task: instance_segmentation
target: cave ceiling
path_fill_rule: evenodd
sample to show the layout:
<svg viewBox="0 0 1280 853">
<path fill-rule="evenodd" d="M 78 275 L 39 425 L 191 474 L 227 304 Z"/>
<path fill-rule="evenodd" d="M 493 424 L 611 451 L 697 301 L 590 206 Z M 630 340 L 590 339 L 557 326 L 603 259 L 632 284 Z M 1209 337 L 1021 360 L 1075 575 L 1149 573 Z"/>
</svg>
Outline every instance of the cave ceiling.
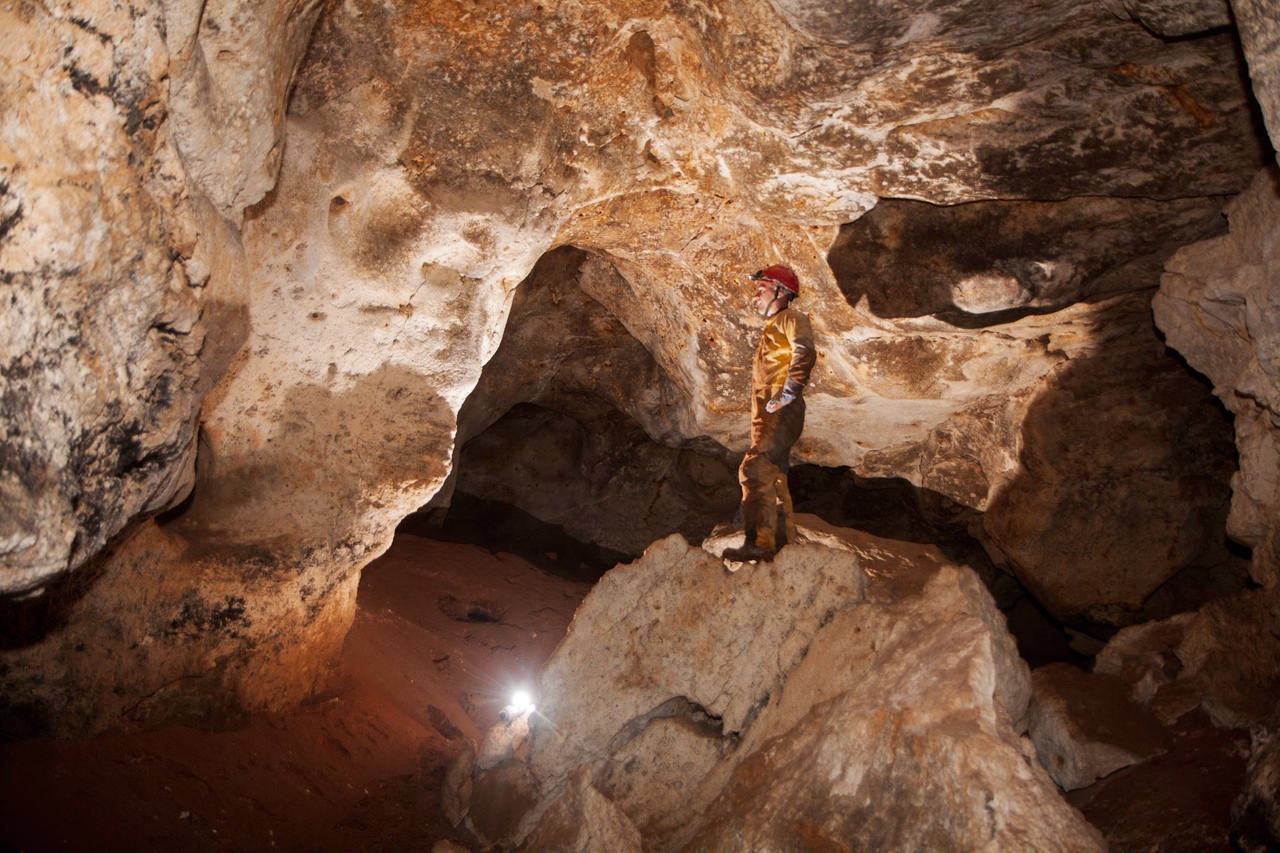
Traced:
<svg viewBox="0 0 1280 853">
<path fill-rule="evenodd" d="M 576 246 L 598 262 L 579 283 L 653 355 L 664 392 L 642 380 L 615 401 L 657 439 L 674 445 L 707 436 L 734 450 L 744 446 L 746 368 L 753 331 L 743 276 L 766 263 L 784 259 L 799 269 L 823 354 L 810 396 L 810 424 L 799 450 L 810 461 L 900 475 L 981 508 L 992 491 L 1016 475 L 1019 425 L 1031 400 L 1067 361 L 1094 356 L 1157 282 L 1161 263 L 1176 247 L 1221 232 L 1223 199 L 1241 190 L 1265 157 L 1234 37 L 1218 28 L 1194 38 L 1169 39 L 1096 3 L 1041 3 L 1010 21 L 987 3 L 937 3 L 905 10 L 895 4 L 646 3 L 620 10 L 609 4 L 442 4 L 334 4 L 321 19 L 291 98 L 285 164 L 276 190 L 246 216 L 245 242 L 258 281 L 253 314 L 260 349 L 226 383 L 208 428 L 229 458 L 252 458 L 286 412 L 269 376 L 297 375 L 335 392 L 387 363 L 424 377 L 406 393 L 444 398 L 434 420 L 445 431 L 501 339 L 512 293 L 542 254 L 557 246 Z M 961 437 L 970 472 L 941 474 L 922 451 L 942 430 Z M 407 485 L 412 473 L 396 460 L 373 478 Z M 558 334 L 540 345 L 568 354 L 575 341 Z"/>
</svg>

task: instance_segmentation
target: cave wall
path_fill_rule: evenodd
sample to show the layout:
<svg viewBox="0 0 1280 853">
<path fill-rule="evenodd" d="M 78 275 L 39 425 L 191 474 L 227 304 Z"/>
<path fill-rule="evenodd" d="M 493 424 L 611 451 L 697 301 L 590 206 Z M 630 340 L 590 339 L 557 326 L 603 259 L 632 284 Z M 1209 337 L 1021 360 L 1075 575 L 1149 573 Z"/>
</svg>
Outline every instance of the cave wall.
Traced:
<svg viewBox="0 0 1280 853">
<path fill-rule="evenodd" d="M 1280 444 L 1276 435 L 1280 420 L 1280 297 L 1276 287 L 1280 251 L 1280 178 L 1274 167 L 1258 173 L 1249 190 L 1233 200 L 1226 210 L 1231 233 L 1181 249 L 1169 262 L 1153 305 L 1155 318 L 1171 344 L 1212 381 L 1215 393 L 1234 416 L 1239 469 L 1231 479 L 1232 495 L 1227 530 L 1232 538 L 1255 549 L 1251 573 L 1256 582 L 1270 589 L 1280 581 L 1280 540 L 1277 533 L 1280 516 Z"/>
<path fill-rule="evenodd" d="M 747 364 L 755 330 L 743 274 L 778 259 L 799 270 L 822 352 L 799 458 L 907 480 L 979 511 L 995 505 L 1033 469 L 1037 445 L 1025 424 L 1075 371 L 1139 330 L 1158 268 L 1179 245 L 1211 235 L 1222 199 L 1242 191 L 1271 152 L 1257 130 L 1238 49 L 1215 4 L 1093 3 L 1043 3 L 1009 21 L 978 2 L 925 3 L 906 16 L 891 8 L 743 0 L 560 4 L 226 3 L 15 5 L 5 11 L 4 101 L 15 106 L 0 143 L 0 284 L 3 288 L 3 586 L 10 594 L 46 589 L 45 603 L 23 606 L 39 629 L 8 641 L 4 686 L 65 730 L 107 725 L 139 707 L 153 720 L 228 693 L 263 708 L 310 691 L 346 630 L 361 566 L 387 546 L 397 521 L 445 487 L 466 402 L 502 341 L 515 290 L 548 250 L 575 245 L 599 260 L 579 284 L 653 359 L 652 382 L 619 386 L 615 402 L 661 444 L 712 441 L 734 452 L 745 448 Z M 1266 15 L 1246 3 L 1244 48 L 1267 121 L 1274 117 Z M 912 282 L 910 311 L 883 307 L 903 295 L 855 245 L 876 227 Z M 1181 502 L 1158 521 L 1213 514 L 1179 470 L 1156 488 Z M 961 205 L 931 227 L 952 241 L 940 260 L 906 204 Z M 1099 606 L 1131 600 L 1195 548 L 1190 544 Z M 1003 555 L 1020 570 L 1038 569 L 1045 540 L 1004 545 Z M 984 270 L 956 247 L 989 240 L 996 222 L 1002 250 Z M 1153 414 L 1187 393 L 1136 404 L 1158 434 L 1171 428 Z M 95 705 L 70 699 L 111 682 L 120 691 Z M 99 636 L 104 651 L 90 668 L 75 657 Z"/>
</svg>

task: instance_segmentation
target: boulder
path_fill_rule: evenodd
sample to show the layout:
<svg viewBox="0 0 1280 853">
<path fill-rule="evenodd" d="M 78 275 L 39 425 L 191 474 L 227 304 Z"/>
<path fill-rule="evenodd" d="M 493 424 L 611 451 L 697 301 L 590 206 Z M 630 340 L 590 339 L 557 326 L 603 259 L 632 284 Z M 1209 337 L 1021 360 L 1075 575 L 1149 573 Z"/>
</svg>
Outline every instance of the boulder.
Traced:
<svg viewBox="0 0 1280 853">
<path fill-rule="evenodd" d="M 803 849 L 833 845 L 875 849 L 971 850 L 981 840 L 995 849 L 1102 850 L 1101 838 L 1060 797 L 1019 736 L 1030 695 L 1029 674 L 989 595 L 972 572 L 947 563 L 935 549 L 806 523 L 801 530 L 810 543 L 787 546 L 771 564 L 729 564 L 675 536 L 653 544 L 638 562 L 609 571 L 584 602 L 568 634 L 539 677 L 537 712 L 531 718 L 527 762 L 536 802 L 510 834 L 487 834 L 483 839 L 504 849 L 527 841 L 544 826 L 567 824 L 561 812 L 580 799 L 606 798 L 640 831 L 645 850 Z M 453 784 L 472 786 L 471 809 L 487 773 L 478 769 Z M 721 548 L 733 535 L 709 537 L 705 548 Z"/>
<path fill-rule="evenodd" d="M 1158 719 L 1130 698 L 1127 685 L 1116 676 L 1088 674 L 1068 664 L 1050 664 L 1032 671 L 1033 694 L 1028 719 L 1030 736 L 1040 761 L 1058 786 L 1065 791 L 1086 787 L 1115 771 L 1141 762 L 1166 750 L 1169 737 Z"/>
<path fill-rule="evenodd" d="M 612 853 L 638 853 L 643 849 L 641 835 L 621 809 L 592 786 L 589 773 L 584 769 L 575 773 L 562 796 L 544 812 L 538 824 L 525 840 L 523 846 L 525 850 L 549 853 L 596 853 L 603 850 Z"/>
<path fill-rule="evenodd" d="M 1196 613 L 1181 614 L 1165 620 L 1132 626 L 1117 633 L 1096 657 L 1095 672 L 1119 677 L 1128 685 L 1132 697 L 1148 707 L 1167 725 L 1196 708 L 1202 708 L 1217 727 L 1236 728 L 1252 725 L 1270 715 L 1280 688 L 1280 639 L 1274 630 L 1280 615 L 1280 598 L 1274 590 L 1251 590 L 1209 604 Z"/>
</svg>

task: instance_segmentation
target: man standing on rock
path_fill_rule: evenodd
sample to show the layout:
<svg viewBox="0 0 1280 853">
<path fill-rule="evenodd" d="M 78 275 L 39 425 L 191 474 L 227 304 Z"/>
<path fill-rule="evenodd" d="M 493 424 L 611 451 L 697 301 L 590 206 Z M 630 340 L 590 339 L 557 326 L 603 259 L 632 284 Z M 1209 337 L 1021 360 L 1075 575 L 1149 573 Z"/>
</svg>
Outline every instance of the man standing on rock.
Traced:
<svg viewBox="0 0 1280 853">
<path fill-rule="evenodd" d="M 817 357 L 809 317 L 789 305 L 799 294 L 799 282 L 793 270 L 783 265 L 772 265 L 749 276 L 757 284 L 753 301 L 758 313 L 768 321 L 756 350 L 753 366 L 751 414 L 751 444 L 741 464 L 739 474 L 746 534 L 743 546 L 724 550 L 722 557 L 737 561 L 770 560 L 779 548 L 796 538 L 791 499 L 787 481 L 790 450 L 802 433 L 806 406 L 802 395 Z"/>
</svg>

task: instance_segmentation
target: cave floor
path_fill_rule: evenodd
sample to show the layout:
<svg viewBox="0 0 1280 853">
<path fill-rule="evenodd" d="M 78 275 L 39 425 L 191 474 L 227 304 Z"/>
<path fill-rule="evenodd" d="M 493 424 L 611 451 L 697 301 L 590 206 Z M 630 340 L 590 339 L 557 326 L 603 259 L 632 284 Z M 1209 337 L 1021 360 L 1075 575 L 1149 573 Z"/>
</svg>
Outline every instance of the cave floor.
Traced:
<svg viewBox="0 0 1280 853">
<path fill-rule="evenodd" d="M 564 633 L 589 586 L 555 577 L 514 555 L 402 534 L 385 555 L 364 571 L 357 614 L 327 694 L 296 710 L 217 721 L 193 721 L 145 732 L 113 732 L 88 741 L 36 739 L 0 744 L 0 851 L 427 851 L 442 838 L 468 845 L 468 838 L 449 824 L 438 802 L 445 771 L 467 738 L 480 739 L 516 687 L 529 683 Z M 1230 802 L 1242 784 L 1247 735 L 1214 731 L 1200 719 L 1184 722 L 1172 753 L 1117 774 L 1068 798 L 1106 835 L 1113 851 L 1231 851 L 1226 835 Z"/>
<path fill-rule="evenodd" d="M 444 773 L 466 738 L 479 739 L 517 686 L 528 684 L 561 637 L 589 586 L 554 577 L 513 554 L 493 554 L 476 547 L 402 535 L 362 576 L 356 617 L 328 692 L 312 704 L 284 713 L 258 714 L 232 721 L 203 721 L 137 733 L 115 732 L 84 742 L 37 739 L 0 744 L 0 851 L 427 851 L 440 839 L 467 840 L 449 825 L 438 802 Z"/>
</svg>

